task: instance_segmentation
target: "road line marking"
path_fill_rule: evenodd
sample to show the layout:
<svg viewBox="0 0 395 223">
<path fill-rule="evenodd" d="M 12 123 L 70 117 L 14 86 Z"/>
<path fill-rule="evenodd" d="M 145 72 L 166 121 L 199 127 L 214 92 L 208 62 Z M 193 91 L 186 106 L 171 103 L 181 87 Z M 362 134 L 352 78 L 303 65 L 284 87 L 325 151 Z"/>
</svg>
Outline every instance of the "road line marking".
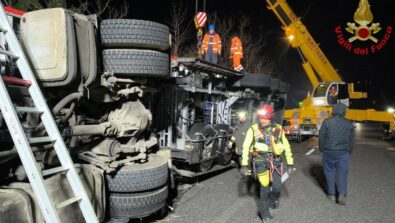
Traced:
<svg viewBox="0 0 395 223">
<path fill-rule="evenodd" d="M 308 151 L 305 155 L 309 156 L 310 155 L 316 150 L 313 148 L 312 149 Z"/>
</svg>

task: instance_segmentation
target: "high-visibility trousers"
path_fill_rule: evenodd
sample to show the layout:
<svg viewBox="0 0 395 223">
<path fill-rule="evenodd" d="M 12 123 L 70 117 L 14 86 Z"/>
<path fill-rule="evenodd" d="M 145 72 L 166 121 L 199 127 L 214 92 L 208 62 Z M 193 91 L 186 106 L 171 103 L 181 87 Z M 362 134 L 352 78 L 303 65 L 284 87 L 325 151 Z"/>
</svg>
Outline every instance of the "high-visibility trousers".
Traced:
<svg viewBox="0 0 395 223">
<path fill-rule="evenodd" d="M 237 71 L 239 71 L 243 70 L 243 66 L 241 64 L 241 56 L 239 55 L 233 55 L 233 69 Z"/>
</svg>

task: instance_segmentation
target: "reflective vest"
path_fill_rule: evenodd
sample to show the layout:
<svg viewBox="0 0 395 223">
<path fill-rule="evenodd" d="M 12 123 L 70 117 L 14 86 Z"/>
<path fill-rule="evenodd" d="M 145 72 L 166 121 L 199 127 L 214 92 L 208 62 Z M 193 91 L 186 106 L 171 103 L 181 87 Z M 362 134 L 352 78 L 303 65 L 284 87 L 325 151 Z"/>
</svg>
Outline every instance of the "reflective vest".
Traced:
<svg viewBox="0 0 395 223">
<path fill-rule="evenodd" d="M 222 48 L 222 44 L 220 38 L 220 36 L 216 33 L 212 34 L 206 33 L 203 38 L 202 45 L 202 49 L 204 53 L 207 53 L 209 48 L 209 44 L 211 46 L 213 53 L 218 54 L 218 52 L 220 52 Z"/>
<path fill-rule="evenodd" d="M 241 40 L 237 37 L 233 37 L 231 41 L 230 56 L 230 58 L 233 58 L 234 55 L 239 55 L 241 59 L 242 57 L 243 59 L 243 52 Z"/>
<path fill-rule="evenodd" d="M 243 144 L 242 159 L 241 166 L 248 166 L 250 160 L 250 154 L 255 151 L 257 152 L 270 153 L 277 155 L 285 154 L 286 161 L 288 165 L 293 165 L 293 159 L 291 150 L 290 145 L 280 125 L 272 125 L 264 129 L 260 129 L 258 124 L 253 124 L 248 130 Z"/>
</svg>

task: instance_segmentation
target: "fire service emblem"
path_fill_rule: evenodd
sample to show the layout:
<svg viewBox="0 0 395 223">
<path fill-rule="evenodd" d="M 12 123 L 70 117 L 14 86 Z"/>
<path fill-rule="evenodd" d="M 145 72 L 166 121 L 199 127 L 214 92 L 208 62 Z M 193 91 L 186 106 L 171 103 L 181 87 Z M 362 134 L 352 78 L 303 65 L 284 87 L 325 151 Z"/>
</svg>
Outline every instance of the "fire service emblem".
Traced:
<svg viewBox="0 0 395 223">
<path fill-rule="evenodd" d="M 370 9 L 370 6 L 368 0 L 361 0 L 357 9 L 355 13 L 354 14 L 354 21 L 360 26 L 358 26 L 354 23 L 347 22 L 348 27 L 345 29 L 350 33 L 355 35 L 347 40 L 350 42 L 350 43 L 358 39 L 358 40 L 365 41 L 370 40 L 377 44 L 378 41 L 379 40 L 372 35 L 377 33 L 381 30 L 380 23 L 373 23 L 372 24 L 373 19 L 373 15 Z M 370 23 L 372 23 L 371 25 L 369 26 Z"/>
<path fill-rule="evenodd" d="M 369 4 L 368 0 L 360 0 L 358 7 L 354 14 L 354 22 L 347 22 L 347 26 L 345 30 L 354 36 L 346 37 L 343 33 L 342 26 L 337 26 L 335 30 L 339 44 L 349 51 L 359 55 L 365 55 L 377 53 L 379 51 L 387 44 L 392 32 L 392 27 L 387 25 L 386 31 L 384 35 L 380 41 L 377 36 L 382 29 L 381 24 L 377 22 L 372 22 L 374 21 L 374 17 Z M 354 46 L 352 45 L 356 40 L 373 43 L 372 45 L 368 46 Z"/>
</svg>

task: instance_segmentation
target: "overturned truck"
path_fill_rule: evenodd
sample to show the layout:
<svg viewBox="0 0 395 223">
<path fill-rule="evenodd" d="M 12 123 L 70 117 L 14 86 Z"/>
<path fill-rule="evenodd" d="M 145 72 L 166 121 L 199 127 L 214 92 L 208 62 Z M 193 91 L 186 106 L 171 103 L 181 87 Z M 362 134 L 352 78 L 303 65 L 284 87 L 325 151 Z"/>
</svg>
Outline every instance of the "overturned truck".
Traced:
<svg viewBox="0 0 395 223">
<path fill-rule="evenodd" d="M 208 172 L 216 164 L 223 166 L 229 165 L 237 146 L 231 137 L 239 134 L 237 112 L 249 111 L 249 122 L 253 121 L 253 113 L 262 101 L 273 104 L 276 109 L 276 122 L 281 123 L 288 85 L 267 75 L 250 74 L 244 75 L 227 68 L 194 58 L 169 58 L 169 29 L 164 25 L 148 21 L 123 19 L 98 21 L 95 16 L 80 15 L 61 8 L 54 8 L 25 13 L 13 10 L 9 12 L 11 22 L 39 83 L 59 129 L 73 159 L 99 220 L 114 219 L 125 220 L 144 217 L 164 209 L 174 175 L 191 177 Z M 0 222 L 44 222 L 35 196 L 19 158 L 8 129 L 0 112 L 0 203 L 4 208 L 0 209 Z M 17 106 L 34 106 L 32 100 L 26 92 L 26 88 L 17 81 L 20 76 L 17 66 L 6 54 L 1 59 L 1 75 Z M 72 192 L 65 182 L 65 176 L 60 173 L 45 177 L 45 182 L 54 201 L 62 201 Z M 49 145 L 37 143 L 32 151 L 43 168 L 56 166 L 59 161 Z M 20 115 L 26 134 L 36 137 L 46 135 L 38 114 L 29 113 Z M 68 222 L 83 222 L 83 217 L 74 203 L 58 211 L 61 219 Z M 7 45 L 0 36 L 1 48 L 7 50 Z"/>
</svg>

